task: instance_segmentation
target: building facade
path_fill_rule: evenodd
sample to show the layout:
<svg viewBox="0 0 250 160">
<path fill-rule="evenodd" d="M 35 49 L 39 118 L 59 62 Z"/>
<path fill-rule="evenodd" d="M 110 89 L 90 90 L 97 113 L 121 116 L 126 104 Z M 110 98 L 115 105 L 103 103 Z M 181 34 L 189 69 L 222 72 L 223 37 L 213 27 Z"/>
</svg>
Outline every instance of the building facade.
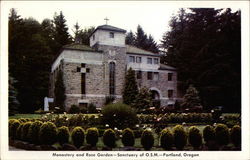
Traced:
<svg viewBox="0 0 250 160">
<path fill-rule="evenodd" d="M 67 110 L 74 104 L 79 105 L 80 108 L 86 106 L 91 103 L 95 104 L 98 107 L 102 107 L 105 102 L 106 97 L 110 96 L 114 96 L 117 102 L 122 100 L 122 93 L 124 86 L 126 71 L 130 68 L 135 70 L 138 87 L 146 87 L 152 91 L 154 99 L 160 101 L 161 106 L 166 106 L 173 105 L 177 97 L 177 73 L 174 67 L 160 64 L 160 55 L 158 54 L 147 51 L 125 44 L 125 35 L 126 31 L 122 29 L 108 25 L 103 25 L 98 27 L 97 27 L 90 37 L 90 46 L 79 44 L 73 44 L 64 46 L 60 54 L 54 62 L 51 68 L 50 89 L 50 97 L 54 97 L 54 89 L 57 74 L 60 69 L 62 71 L 66 97 L 65 104 Z"/>
</svg>

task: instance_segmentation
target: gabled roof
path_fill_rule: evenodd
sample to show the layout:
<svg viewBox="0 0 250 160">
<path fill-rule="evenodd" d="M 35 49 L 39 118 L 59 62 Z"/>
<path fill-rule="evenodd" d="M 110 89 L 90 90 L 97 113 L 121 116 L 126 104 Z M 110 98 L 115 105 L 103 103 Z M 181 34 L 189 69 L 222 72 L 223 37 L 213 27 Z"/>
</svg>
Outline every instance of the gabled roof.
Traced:
<svg viewBox="0 0 250 160">
<path fill-rule="evenodd" d="M 86 51 L 99 52 L 95 50 L 89 46 L 81 44 L 77 44 L 75 43 L 73 44 L 69 44 L 62 47 L 62 49 L 66 49 L 77 50 Z"/>
<path fill-rule="evenodd" d="M 131 45 L 126 45 L 126 52 L 129 54 L 135 54 L 144 55 L 155 56 L 159 56 L 161 55 L 152 52 L 141 49 Z"/>
<path fill-rule="evenodd" d="M 171 70 L 175 71 L 177 69 L 173 67 L 168 65 L 162 64 L 160 64 L 159 70 Z"/>
<path fill-rule="evenodd" d="M 126 33 L 126 30 L 119 28 L 109 25 L 102 25 L 100 26 L 99 26 L 92 32 L 90 36 L 94 33 L 97 31 L 95 30 L 104 30 L 117 32 Z"/>
</svg>

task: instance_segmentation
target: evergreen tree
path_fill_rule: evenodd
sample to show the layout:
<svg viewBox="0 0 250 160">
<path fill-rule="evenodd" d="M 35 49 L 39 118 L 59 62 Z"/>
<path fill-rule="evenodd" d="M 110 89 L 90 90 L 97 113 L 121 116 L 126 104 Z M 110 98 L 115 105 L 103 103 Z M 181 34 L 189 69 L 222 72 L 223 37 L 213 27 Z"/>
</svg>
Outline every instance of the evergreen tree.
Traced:
<svg viewBox="0 0 250 160">
<path fill-rule="evenodd" d="M 125 83 L 123 93 L 123 101 L 124 103 L 129 105 L 133 104 L 135 100 L 138 93 L 138 89 L 137 84 L 135 77 L 135 71 L 130 68 L 129 69 L 126 74 L 125 79 Z"/>
<path fill-rule="evenodd" d="M 56 78 L 54 93 L 55 95 L 55 102 L 54 102 L 56 107 L 58 107 L 62 110 L 64 110 L 65 105 L 64 103 L 66 98 L 65 93 L 65 88 L 63 80 L 63 74 L 61 70 L 59 70 L 59 71 Z"/>
<path fill-rule="evenodd" d="M 145 49 L 154 53 L 158 53 L 159 51 L 157 44 L 154 40 L 152 36 L 150 34 L 147 40 L 147 44 Z"/>
<path fill-rule="evenodd" d="M 147 36 L 144 31 L 140 25 L 138 25 L 136 34 L 135 45 L 136 47 L 144 49 L 145 48 L 147 48 Z"/>
<path fill-rule="evenodd" d="M 201 105 L 200 102 L 201 102 L 200 100 L 199 93 L 196 88 L 191 85 L 190 85 L 186 92 L 186 93 L 183 98 L 184 99 L 182 103 L 181 102 L 181 107 L 184 108 L 189 108 L 196 107 Z"/>
<path fill-rule="evenodd" d="M 131 31 L 127 33 L 126 36 L 125 43 L 129 45 L 135 45 L 135 36 L 133 32 Z"/>
<path fill-rule="evenodd" d="M 19 104 L 20 104 L 17 99 L 17 94 L 18 94 L 16 89 L 15 89 L 14 85 L 16 82 L 13 77 L 9 76 L 9 98 L 8 96 L 9 102 L 8 100 L 9 104 L 9 116 L 15 115 L 18 111 Z"/>
<path fill-rule="evenodd" d="M 65 18 L 62 12 L 61 10 L 59 15 L 58 16 L 56 12 L 54 16 L 54 20 L 53 22 L 55 26 L 55 36 L 54 36 L 56 43 L 56 52 L 58 52 L 61 48 L 64 45 L 68 44 L 72 42 L 70 38 L 70 36 L 68 32 L 68 27 L 67 27 Z"/>
<path fill-rule="evenodd" d="M 174 16 L 170 22 L 170 31 L 164 34 L 161 46 L 165 52 L 165 56 L 162 57 L 161 62 L 173 66 L 177 68 L 178 72 L 178 80 L 183 82 L 184 85 L 180 88 L 186 88 L 191 81 L 199 90 L 203 106 L 207 109 L 211 106 L 225 106 L 226 111 L 239 111 L 241 104 L 240 99 L 241 101 L 241 66 L 241 35 L 240 37 L 241 30 L 240 11 L 232 13 L 230 9 L 225 10 L 209 8 L 191 8 L 187 14 L 182 8 L 179 12 L 178 15 Z"/>
<path fill-rule="evenodd" d="M 141 110 L 145 109 L 149 109 L 148 108 L 153 106 L 153 101 L 152 96 L 150 90 L 144 87 L 140 89 L 138 95 L 137 93 L 136 99 L 134 105 L 137 109 Z"/>
<path fill-rule="evenodd" d="M 85 29 L 80 31 L 80 34 L 79 32 L 82 42 L 82 44 L 87 45 L 89 46 L 90 44 L 89 39 L 90 35 L 94 32 L 95 28 L 96 27 L 91 26 L 93 27 L 85 28 Z"/>
</svg>

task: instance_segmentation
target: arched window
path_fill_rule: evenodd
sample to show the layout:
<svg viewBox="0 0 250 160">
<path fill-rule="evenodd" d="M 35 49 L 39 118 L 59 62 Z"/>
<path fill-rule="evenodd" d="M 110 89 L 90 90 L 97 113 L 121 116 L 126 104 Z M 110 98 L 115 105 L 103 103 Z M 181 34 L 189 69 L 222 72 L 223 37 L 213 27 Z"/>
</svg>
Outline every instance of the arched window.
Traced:
<svg viewBox="0 0 250 160">
<path fill-rule="evenodd" d="M 115 63 L 114 62 L 110 62 L 109 67 L 109 72 L 110 76 L 109 74 L 109 79 L 110 83 L 109 81 L 109 87 L 110 95 L 115 95 Z"/>
</svg>

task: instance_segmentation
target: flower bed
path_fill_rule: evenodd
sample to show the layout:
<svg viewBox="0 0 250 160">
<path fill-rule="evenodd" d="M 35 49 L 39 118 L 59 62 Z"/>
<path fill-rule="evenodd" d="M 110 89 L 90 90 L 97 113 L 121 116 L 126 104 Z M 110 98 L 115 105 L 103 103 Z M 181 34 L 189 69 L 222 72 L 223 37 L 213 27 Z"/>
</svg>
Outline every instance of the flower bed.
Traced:
<svg viewBox="0 0 250 160">
<path fill-rule="evenodd" d="M 76 115 L 70 116 L 76 121 L 66 120 L 68 118 L 65 114 L 65 117 L 56 117 L 46 121 L 44 118 L 40 118 L 39 125 L 33 125 L 38 123 L 37 119 L 26 119 L 25 121 L 22 119 L 9 120 L 9 130 L 11 131 L 10 138 L 10 145 L 27 150 L 151 150 L 218 150 L 241 150 L 241 129 L 238 125 L 233 127 L 232 129 L 223 124 L 215 124 L 215 126 L 210 126 L 209 131 L 202 130 L 194 126 L 186 127 L 179 125 L 172 127 L 167 127 L 167 130 L 160 130 L 158 135 L 156 132 L 156 128 L 143 128 L 140 126 L 136 126 L 135 128 L 122 130 L 115 128 L 111 129 L 108 125 L 98 127 L 92 124 L 89 119 L 94 120 L 99 119 L 95 117 L 88 117 L 88 121 L 84 115 Z M 34 142 L 28 138 L 18 138 L 20 134 L 25 134 L 28 130 L 29 135 L 37 135 L 38 139 Z M 227 135 L 228 139 L 222 142 L 220 137 L 226 137 L 222 135 Z M 152 143 L 146 144 L 144 139 L 148 139 L 150 137 Z M 170 139 L 174 140 L 170 143 L 165 141 Z M 48 140 L 44 141 L 44 139 L 50 139 L 48 144 Z M 214 136 L 216 138 L 208 138 Z M 62 118 L 62 124 L 60 119 L 60 118 Z M 111 140 L 112 138 L 112 144 L 110 144 Z M 198 138 L 199 143 L 196 142 Z M 66 125 L 62 127 L 65 123 Z"/>
</svg>

